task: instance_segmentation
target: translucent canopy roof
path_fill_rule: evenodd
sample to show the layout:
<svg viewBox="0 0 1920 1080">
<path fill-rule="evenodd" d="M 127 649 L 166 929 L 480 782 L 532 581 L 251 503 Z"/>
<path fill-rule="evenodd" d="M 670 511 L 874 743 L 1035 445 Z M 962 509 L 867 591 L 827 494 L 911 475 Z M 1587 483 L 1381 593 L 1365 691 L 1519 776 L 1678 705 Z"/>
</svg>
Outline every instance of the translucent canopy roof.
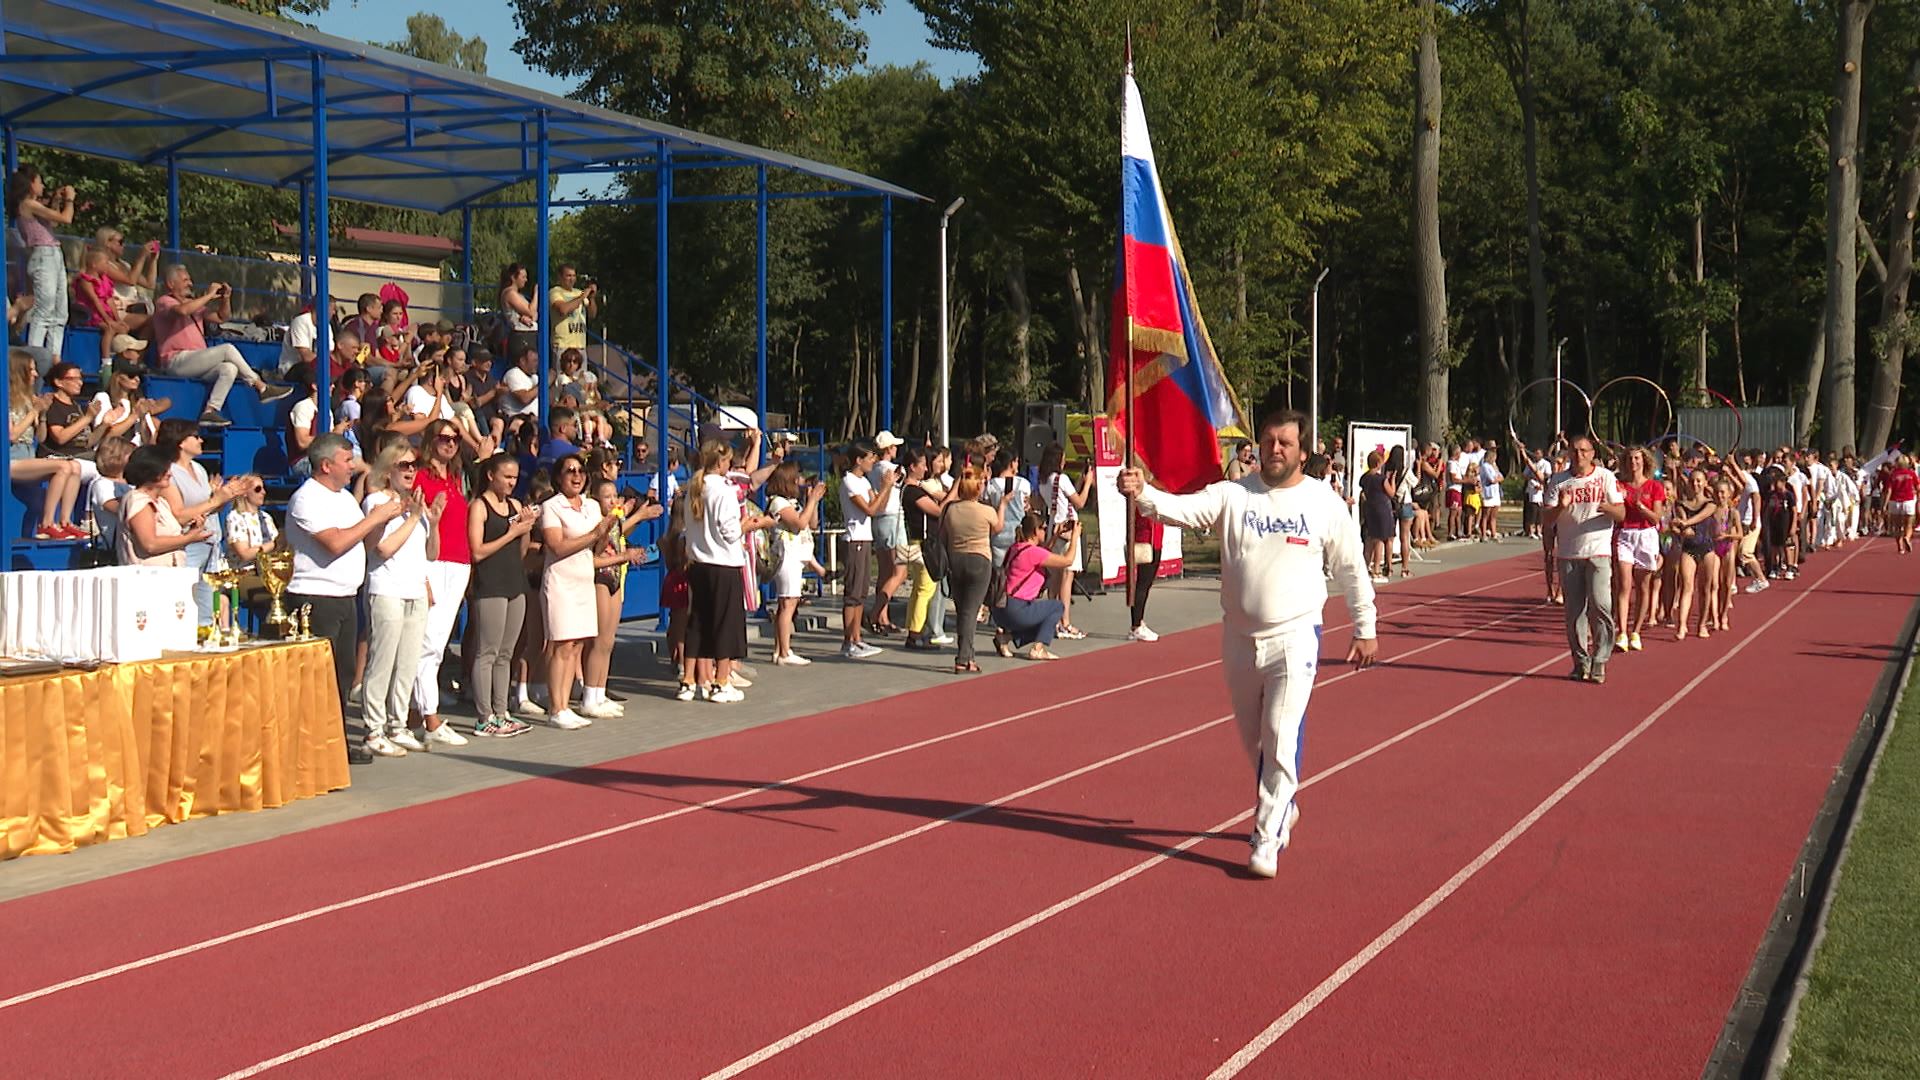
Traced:
<svg viewBox="0 0 1920 1080">
<path fill-rule="evenodd" d="M 793 156 L 636 118 L 200 0 L 0 0 L 0 123 L 20 141 L 157 166 L 172 158 L 179 169 L 274 187 L 293 187 L 314 176 L 316 82 L 325 88 L 329 196 L 432 211 L 458 209 L 508 185 L 536 177 L 543 114 L 551 174 L 657 162 L 664 151 L 675 163 L 758 165 L 817 178 L 830 190 L 922 200 L 924 196 L 871 177 Z"/>
</svg>

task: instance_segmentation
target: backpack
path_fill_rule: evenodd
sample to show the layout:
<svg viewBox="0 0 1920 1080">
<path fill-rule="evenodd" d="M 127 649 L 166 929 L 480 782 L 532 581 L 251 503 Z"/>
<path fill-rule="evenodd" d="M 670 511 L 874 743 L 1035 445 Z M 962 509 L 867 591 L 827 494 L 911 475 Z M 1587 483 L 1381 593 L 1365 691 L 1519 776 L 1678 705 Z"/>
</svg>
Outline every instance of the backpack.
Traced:
<svg viewBox="0 0 1920 1080">
<path fill-rule="evenodd" d="M 926 536 L 921 545 L 923 568 L 931 580 L 939 582 L 945 579 L 949 571 L 950 553 L 947 546 L 943 518 L 929 517 L 926 528 Z"/>
<path fill-rule="evenodd" d="M 991 580 L 986 605 L 991 611 L 1005 608 L 1008 599 L 1010 584 L 1009 580 L 1013 559 L 1016 553 L 1022 549 L 1031 546 L 1017 541 L 1009 550 Z"/>
</svg>

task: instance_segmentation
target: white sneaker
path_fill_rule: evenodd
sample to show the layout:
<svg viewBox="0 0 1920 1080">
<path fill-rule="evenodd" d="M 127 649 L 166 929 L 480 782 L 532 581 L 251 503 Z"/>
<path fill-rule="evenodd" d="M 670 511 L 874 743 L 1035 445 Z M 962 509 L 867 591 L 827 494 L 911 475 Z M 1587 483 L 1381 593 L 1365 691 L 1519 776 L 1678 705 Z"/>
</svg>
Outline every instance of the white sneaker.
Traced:
<svg viewBox="0 0 1920 1080">
<path fill-rule="evenodd" d="M 1146 625 L 1142 625 L 1132 629 L 1128 635 L 1129 641 L 1144 642 L 1154 642 L 1159 640 L 1159 635 Z"/>
<path fill-rule="evenodd" d="M 408 751 L 425 751 L 426 747 L 413 732 L 410 728 L 401 727 L 389 738 L 392 743 Z"/>
<path fill-rule="evenodd" d="M 1276 876 L 1279 853 L 1283 852 L 1290 841 L 1291 830 L 1299 818 L 1298 805 L 1289 807 L 1287 816 L 1279 835 L 1271 838 L 1258 837 L 1254 839 L 1248 865 L 1249 872 L 1257 877 L 1270 879 Z"/>
<path fill-rule="evenodd" d="M 757 678 L 758 674 L 757 670 L 745 661 L 736 660 L 733 666 L 733 670 L 736 675 L 750 679 Z"/>
<path fill-rule="evenodd" d="M 1757 578 L 1748 585 L 1744 591 L 1748 594 L 1756 594 L 1764 591 L 1770 587 L 1769 582 L 1764 578 Z"/>
<path fill-rule="evenodd" d="M 564 730 L 574 730 L 590 726 L 593 721 L 580 715 L 570 708 L 564 708 L 547 717 L 547 723 L 551 726 Z"/>
<path fill-rule="evenodd" d="M 468 744 L 469 740 L 457 732 L 451 724 L 443 721 L 439 727 L 428 730 L 426 734 L 426 742 L 449 746 L 463 746 Z"/>
<path fill-rule="evenodd" d="M 737 670 L 731 673 L 729 685 L 732 689 L 743 690 L 751 687 L 754 684 Z"/>
<path fill-rule="evenodd" d="M 777 666 L 805 666 L 810 665 L 811 661 L 804 657 L 797 654 L 789 653 L 775 658 L 773 662 Z"/>
<path fill-rule="evenodd" d="M 518 715 L 535 719 L 544 718 L 547 714 L 547 710 L 539 703 L 530 697 L 522 700 L 515 706 L 514 711 Z"/>
<path fill-rule="evenodd" d="M 936 646 L 945 646 L 955 644 L 957 639 L 952 636 L 944 633 L 940 633 L 928 639 L 929 643 Z"/>
<path fill-rule="evenodd" d="M 1373 574 L 1371 577 L 1372 583 L 1379 584 L 1389 583 L 1390 579 L 1387 575 Z"/>
<path fill-rule="evenodd" d="M 624 715 L 619 705 L 610 701 L 606 701 L 582 706 L 576 711 L 578 715 L 593 719 L 610 719 L 620 717 Z"/>
<path fill-rule="evenodd" d="M 696 695 L 695 689 L 691 684 L 681 683 L 678 688 L 675 694 L 676 700 L 683 702 L 690 702 L 694 700 Z"/>
<path fill-rule="evenodd" d="M 883 654 L 884 650 L 863 641 L 857 645 L 858 652 L 857 655 L 861 658 L 869 658 L 879 656 Z"/>
<path fill-rule="evenodd" d="M 706 700 L 716 703 L 737 703 L 745 700 L 745 694 L 735 686 L 724 686 L 710 690 Z"/>
<path fill-rule="evenodd" d="M 366 749 L 379 756 L 392 757 L 406 756 L 408 751 L 400 747 L 383 735 L 372 735 L 367 738 L 365 745 Z"/>
</svg>

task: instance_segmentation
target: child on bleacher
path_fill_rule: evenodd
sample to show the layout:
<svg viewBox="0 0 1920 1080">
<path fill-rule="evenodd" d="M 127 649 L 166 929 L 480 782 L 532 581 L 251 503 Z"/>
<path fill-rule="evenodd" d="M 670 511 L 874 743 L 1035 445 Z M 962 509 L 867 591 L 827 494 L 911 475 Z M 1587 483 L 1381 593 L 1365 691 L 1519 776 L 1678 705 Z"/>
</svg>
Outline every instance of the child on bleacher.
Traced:
<svg viewBox="0 0 1920 1080">
<path fill-rule="evenodd" d="M 98 448 L 95 458 L 98 474 L 91 483 L 88 494 L 88 505 L 98 533 L 97 546 L 108 552 L 117 552 L 121 501 L 130 489 L 124 478 L 125 469 L 135 446 L 131 440 L 122 436 L 108 436 Z"/>
</svg>

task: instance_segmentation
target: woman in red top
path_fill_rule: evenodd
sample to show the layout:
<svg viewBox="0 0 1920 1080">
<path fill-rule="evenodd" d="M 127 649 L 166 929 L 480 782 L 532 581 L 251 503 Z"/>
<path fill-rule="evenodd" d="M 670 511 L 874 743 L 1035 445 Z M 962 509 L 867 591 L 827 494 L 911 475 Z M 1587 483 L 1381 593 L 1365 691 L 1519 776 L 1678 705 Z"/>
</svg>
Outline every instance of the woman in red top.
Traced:
<svg viewBox="0 0 1920 1080">
<path fill-rule="evenodd" d="M 1656 576 L 1661 567 L 1659 527 L 1667 498 L 1665 484 L 1651 476 L 1652 454 L 1645 447 L 1631 447 L 1623 460 L 1620 481 L 1626 513 L 1615 533 L 1614 609 L 1617 621 L 1616 651 L 1642 649 L 1641 635 L 1654 605 Z M 1637 608 L 1631 601 L 1638 596 Z"/>
<path fill-rule="evenodd" d="M 1897 549 L 1902 553 L 1911 553 L 1916 509 L 1916 500 L 1920 495 L 1920 474 L 1916 474 L 1913 457 L 1902 453 L 1892 461 L 1892 468 L 1885 477 L 1886 505 L 1889 531 L 1896 537 Z"/>
<path fill-rule="evenodd" d="M 468 534 L 469 504 L 459 430 L 455 422 L 437 418 L 424 429 L 421 455 L 426 465 L 417 472 L 416 488 L 430 505 L 445 500 L 434 527 L 439 537 L 437 553 L 428 565 L 431 598 L 422 645 L 422 654 L 414 689 L 414 706 L 425 725 L 427 742 L 450 746 L 466 745 L 467 740 L 443 722 L 438 714 L 440 665 L 456 618 L 467 593 L 472 561 Z"/>
</svg>

